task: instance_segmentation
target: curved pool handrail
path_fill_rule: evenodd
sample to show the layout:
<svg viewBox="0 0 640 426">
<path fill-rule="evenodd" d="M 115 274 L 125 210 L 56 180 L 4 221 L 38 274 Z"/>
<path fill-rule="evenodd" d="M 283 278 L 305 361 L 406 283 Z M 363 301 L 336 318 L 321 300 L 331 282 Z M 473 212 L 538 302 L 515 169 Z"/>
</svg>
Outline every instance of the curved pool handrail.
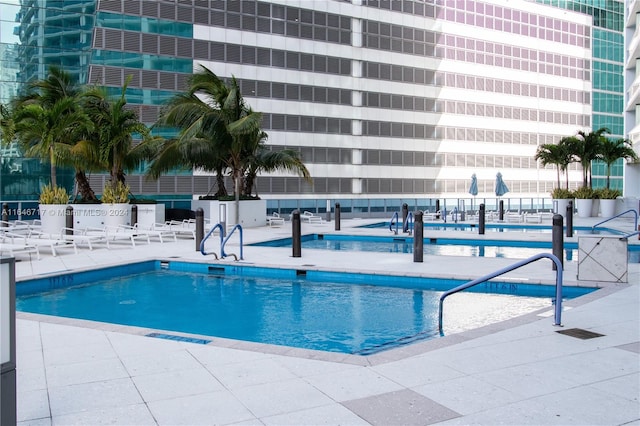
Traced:
<svg viewBox="0 0 640 426">
<path fill-rule="evenodd" d="M 240 224 L 236 224 L 228 234 L 224 240 L 221 240 L 221 257 L 224 258 L 228 255 L 224 252 L 224 248 L 226 244 L 237 228 L 239 230 L 240 248 L 240 260 L 243 260 L 243 230 L 241 225 Z"/>
<path fill-rule="evenodd" d="M 443 305 L 444 299 L 450 295 L 461 291 L 482 283 L 516 269 L 543 258 L 549 258 L 556 264 L 556 295 L 554 321 L 554 325 L 561 325 L 562 297 L 562 270 L 563 272 L 562 262 L 555 255 L 548 253 L 541 253 L 515 263 L 492 273 L 466 283 L 447 291 L 440 297 L 439 304 L 439 332 L 443 336 Z"/>
<path fill-rule="evenodd" d="M 397 235 L 398 233 L 399 223 L 398 225 L 399 217 L 398 212 L 394 212 L 394 213 L 390 221 L 389 228 L 390 231 Z M 394 231 L 392 228 L 392 227 L 394 223 L 396 224 L 396 228 L 394 233 Z M 394 221 L 395 218 L 395 222 Z"/>
<path fill-rule="evenodd" d="M 627 239 L 633 236 L 638 235 L 640 240 L 640 230 L 622 236 L 621 238 L 620 236 L 621 241 L 623 239 Z"/>
<path fill-rule="evenodd" d="M 222 253 L 223 232 L 224 230 L 220 222 L 213 227 L 212 228 L 202 240 L 200 243 L 200 252 L 204 255 L 212 254 L 205 251 L 205 243 L 208 238 L 213 234 L 215 230 L 219 228 L 220 230 L 220 237 L 221 251 Z"/>
<path fill-rule="evenodd" d="M 403 223 L 403 233 L 409 233 L 411 236 L 411 228 L 409 225 L 409 224 L 413 225 L 414 221 L 413 213 L 409 211 L 406 219 Z"/>
<path fill-rule="evenodd" d="M 634 209 L 630 209 L 628 210 L 623 212 L 619 214 L 612 217 L 606 219 L 592 226 L 592 232 L 596 227 L 614 219 L 615 219 L 625 214 L 632 212 L 635 216 L 634 229 L 637 229 L 638 225 L 638 212 Z"/>
</svg>

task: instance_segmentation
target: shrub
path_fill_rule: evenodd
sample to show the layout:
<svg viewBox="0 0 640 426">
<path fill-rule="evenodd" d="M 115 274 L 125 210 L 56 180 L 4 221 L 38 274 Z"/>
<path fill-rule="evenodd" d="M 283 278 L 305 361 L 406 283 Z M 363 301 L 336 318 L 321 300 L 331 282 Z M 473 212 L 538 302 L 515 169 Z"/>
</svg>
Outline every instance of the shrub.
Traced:
<svg viewBox="0 0 640 426">
<path fill-rule="evenodd" d="M 54 188 L 49 184 L 43 187 L 40 194 L 39 199 L 39 204 L 67 204 L 69 201 L 69 196 L 65 188 L 57 186 Z"/>
<path fill-rule="evenodd" d="M 119 181 L 115 185 L 111 183 L 107 183 L 104 188 L 101 200 L 104 203 L 128 203 L 129 201 L 128 197 L 129 193 L 129 186 Z"/>
<path fill-rule="evenodd" d="M 621 196 L 622 195 L 621 191 L 616 189 L 615 189 L 604 188 L 596 190 L 599 199 L 615 199 Z"/>
<path fill-rule="evenodd" d="M 555 188 L 551 193 L 552 198 L 555 199 L 569 199 L 574 198 L 573 192 L 567 189 L 559 188 Z"/>
<path fill-rule="evenodd" d="M 574 194 L 575 198 L 582 199 L 591 199 L 596 198 L 596 194 L 594 190 L 592 188 L 585 186 L 575 189 Z"/>
</svg>

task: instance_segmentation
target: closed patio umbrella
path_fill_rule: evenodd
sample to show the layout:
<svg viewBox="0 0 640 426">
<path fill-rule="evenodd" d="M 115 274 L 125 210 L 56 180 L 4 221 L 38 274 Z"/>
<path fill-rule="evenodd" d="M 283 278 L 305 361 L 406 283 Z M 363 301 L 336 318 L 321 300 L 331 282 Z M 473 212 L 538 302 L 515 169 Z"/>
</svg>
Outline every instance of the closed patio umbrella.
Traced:
<svg viewBox="0 0 640 426">
<path fill-rule="evenodd" d="M 471 178 L 471 184 L 469 189 L 469 193 L 474 196 L 477 196 L 478 192 L 478 186 L 476 174 L 474 173 Z"/>
<path fill-rule="evenodd" d="M 509 190 L 503 180 L 502 175 L 499 171 L 496 176 L 496 181 L 495 192 L 497 197 L 500 197 L 509 192 Z"/>
<path fill-rule="evenodd" d="M 471 178 L 471 184 L 469 189 L 469 193 L 475 197 L 478 193 L 478 186 L 476 174 L 474 173 Z M 472 198 L 471 209 L 474 210 L 473 200 Z"/>
</svg>

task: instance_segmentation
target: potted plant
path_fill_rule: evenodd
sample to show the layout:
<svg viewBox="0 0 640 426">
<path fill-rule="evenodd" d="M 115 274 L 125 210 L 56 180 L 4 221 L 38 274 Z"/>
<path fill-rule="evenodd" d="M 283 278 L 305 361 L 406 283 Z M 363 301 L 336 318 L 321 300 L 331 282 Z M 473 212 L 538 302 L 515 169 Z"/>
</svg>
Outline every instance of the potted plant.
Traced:
<svg viewBox="0 0 640 426">
<path fill-rule="evenodd" d="M 596 191 L 600 199 L 600 208 L 602 217 L 614 217 L 616 210 L 617 198 L 622 195 L 621 191 L 615 189 L 603 188 Z"/>
<path fill-rule="evenodd" d="M 574 197 L 572 191 L 558 187 L 551 192 L 551 194 L 553 201 L 553 209 L 554 213 L 562 215 L 564 217 L 566 214 L 567 208 L 571 200 L 572 202 Z"/>
<path fill-rule="evenodd" d="M 67 204 L 69 200 L 69 196 L 65 188 L 49 184 L 42 187 L 39 199 L 39 209 L 41 224 L 41 229 L 43 233 L 52 234 L 59 234 L 66 225 L 66 212 Z"/>
<path fill-rule="evenodd" d="M 574 195 L 576 199 L 576 207 L 578 212 L 578 216 L 582 218 L 591 217 L 592 214 L 593 200 L 596 196 L 595 191 L 591 188 L 587 186 L 582 186 L 574 191 Z"/>
<path fill-rule="evenodd" d="M 104 187 L 101 199 L 104 211 L 104 222 L 105 226 L 118 227 L 116 226 L 128 224 L 130 212 L 129 199 L 129 186 L 120 181 L 116 181 L 115 183 L 109 181 Z"/>
</svg>

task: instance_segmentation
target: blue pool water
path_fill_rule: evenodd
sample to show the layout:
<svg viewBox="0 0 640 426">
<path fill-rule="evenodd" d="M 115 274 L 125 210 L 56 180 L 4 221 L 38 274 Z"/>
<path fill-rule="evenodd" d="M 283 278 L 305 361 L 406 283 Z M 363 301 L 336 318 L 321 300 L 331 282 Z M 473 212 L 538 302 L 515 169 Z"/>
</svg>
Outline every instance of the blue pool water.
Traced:
<svg viewBox="0 0 640 426">
<path fill-rule="evenodd" d="M 439 238 L 425 238 L 423 244 L 423 253 L 429 255 L 489 257 L 525 259 L 542 252 L 552 253 L 552 241 L 477 240 Z M 362 236 L 339 234 L 309 234 L 301 237 L 301 249 L 310 249 L 381 252 L 400 253 L 413 253 L 413 237 L 407 236 Z M 292 247 L 292 238 L 283 238 L 252 244 L 258 246 L 285 247 Z M 565 261 L 577 260 L 578 246 L 576 242 L 564 242 Z M 629 254 L 628 261 L 632 263 L 640 263 L 640 246 L 628 245 Z"/>
<path fill-rule="evenodd" d="M 233 266 L 225 266 L 155 261 L 114 268 L 37 279 L 17 283 L 17 307 L 20 311 L 130 325 L 165 330 L 164 334 L 179 332 L 344 353 L 369 354 L 420 340 L 438 337 L 438 301 L 442 292 L 462 283 L 462 281 L 423 278 Z M 445 304 L 444 331 L 448 334 L 507 319 L 546 307 L 551 308 L 556 289 L 552 286 L 497 282 L 483 284 L 473 289 L 448 298 Z M 565 288 L 564 297 L 569 298 L 588 293 L 594 289 Z M 105 280 L 99 279 L 107 274 L 113 278 Z"/>
<path fill-rule="evenodd" d="M 549 225 L 524 224 L 488 223 L 485 226 L 485 232 L 501 232 L 538 233 L 543 233 L 550 234 L 553 228 Z M 425 222 L 422 229 L 429 230 L 436 230 L 441 231 L 445 230 L 460 231 L 466 231 L 478 233 L 478 223 L 468 223 L 440 222 L 442 223 Z M 590 227 L 578 226 L 573 226 L 574 234 L 581 235 L 623 235 L 627 233 L 610 228 L 604 227 L 599 227 L 594 230 Z M 378 222 L 359 226 L 359 228 L 369 228 L 376 229 L 385 228 L 395 230 L 396 224 L 391 225 L 389 221 L 385 222 Z M 398 228 L 401 232 L 403 224 L 400 222 Z M 413 230 L 413 224 L 409 223 L 409 227 Z"/>
</svg>

